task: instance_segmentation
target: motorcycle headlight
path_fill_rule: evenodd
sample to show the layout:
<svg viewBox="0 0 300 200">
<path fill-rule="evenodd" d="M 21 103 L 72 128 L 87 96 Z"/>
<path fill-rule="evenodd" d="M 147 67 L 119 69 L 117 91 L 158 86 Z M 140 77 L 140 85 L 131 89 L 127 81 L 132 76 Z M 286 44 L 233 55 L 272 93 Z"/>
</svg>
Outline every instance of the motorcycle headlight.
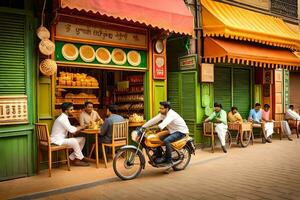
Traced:
<svg viewBox="0 0 300 200">
<path fill-rule="evenodd" d="M 131 137 L 132 141 L 137 142 L 139 141 L 140 135 L 139 137 L 139 132 L 135 130 L 131 132 Z"/>
</svg>

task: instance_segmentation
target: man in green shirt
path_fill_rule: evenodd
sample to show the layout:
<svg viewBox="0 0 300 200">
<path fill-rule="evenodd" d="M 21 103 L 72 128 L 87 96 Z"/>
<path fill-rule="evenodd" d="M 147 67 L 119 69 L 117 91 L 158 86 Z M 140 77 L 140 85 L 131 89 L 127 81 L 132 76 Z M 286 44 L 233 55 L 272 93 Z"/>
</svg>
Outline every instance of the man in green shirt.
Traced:
<svg viewBox="0 0 300 200">
<path fill-rule="evenodd" d="M 214 112 L 203 122 L 208 122 L 210 121 L 214 123 L 216 123 L 215 130 L 221 143 L 221 147 L 222 147 L 224 153 L 228 153 L 227 152 L 225 145 L 225 138 L 228 127 L 227 124 L 227 112 L 222 109 L 222 105 L 218 103 L 214 103 Z"/>
</svg>

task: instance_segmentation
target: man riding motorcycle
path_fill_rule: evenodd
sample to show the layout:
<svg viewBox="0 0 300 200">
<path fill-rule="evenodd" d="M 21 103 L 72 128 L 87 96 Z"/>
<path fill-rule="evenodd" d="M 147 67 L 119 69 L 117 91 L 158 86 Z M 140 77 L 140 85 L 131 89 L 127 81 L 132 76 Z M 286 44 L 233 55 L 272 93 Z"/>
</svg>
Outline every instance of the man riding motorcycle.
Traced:
<svg viewBox="0 0 300 200">
<path fill-rule="evenodd" d="M 171 155 L 172 151 L 171 143 L 181 139 L 186 136 L 189 132 L 189 130 L 185 122 L 181 116 L 173 110 L 171 108 L 170 102 L 164 101 L 165 102 L 160 102 L 160 109 L 159 114 L 154 117 L 142 126 L 142 128 L 146 128 L 154 125 L 162 121 L 158 126 L 159 129 L 162 130 L 165 128 L 167 128 L 170 134 L 162 140 L 165 144 L 166 148 L 166 152 L 165 157 L 161 157 L 156 160 L 157 164 L 161 164 L 173 166 Z"/>
</svg>

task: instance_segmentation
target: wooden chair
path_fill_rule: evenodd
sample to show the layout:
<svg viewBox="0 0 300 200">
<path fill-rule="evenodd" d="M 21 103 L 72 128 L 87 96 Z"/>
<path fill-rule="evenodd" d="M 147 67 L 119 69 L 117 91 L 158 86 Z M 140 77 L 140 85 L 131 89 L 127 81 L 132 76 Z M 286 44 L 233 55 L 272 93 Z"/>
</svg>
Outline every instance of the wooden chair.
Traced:
<svg viewBox="0 0 300 200">
<path fill-rule="evenodd" d="M 262 139 L 262 143 L 266 143 L 267 136 L 267 132 L 265 130 L 265 122 L 261 122 L 260 124 L 254 123 L 252 123 L 252 127 L 253 129 L 257 128 L 255 129 L 260 129 L 260 135 Z M 254 139 L 254 133 L 253 135 L 253 141 Z"/>
<path fill-rule="evenodd" d="M 40 170 L 39 166 L 42 160 L 42 152 L 43 150 L 48 152 L 48 165 L 49 177 L 51 177 L 51 175 L 52 163 L 65 162 L 67 162 L 67 168 L 69 172 L 70 170 L 70 165 L 68 151 L 68 147 L 61 145 L 57 145 L 51 144 L 49 131 L 48 129 L 48 125 L 44 123 L 37 123 L 36 126 L 37 135 L 38 145 L 38 149 L 37 168 L 37 173 L 38 175 Z M 64 149 L 66 158 L 67 159 L 54 162 L 52 162 L 52 152 L 56 152 L 60 151 Z"/>
<path fill-rule="evenodd" d="M 110 143 L 103 143 L 102 141 L 102 151 L 105 164 L 106 169 L 107 167 L 107 161 L 105 147 L 111 147 L 112 149 L 112 156 L 114 159 L 115 155 L 115 148 L 117 147 L 124 146 L 128 144 L 128 125 L 129 123 L 127 119 L 126 121 L 122 122 L 113 123 L 112 128 L 112 142 Z"/>
<path fill-rule="evenodd" d="M 291 132 L 294 128 L 295 129 L 297 136 L 297 138 L 299 138 L 300 130 L 300 126 L 299 128 L 300 124 L 300 121 L 299 120 L 287 119 L 289 125 L 291 129 Z"/>
<path fill-rule="evenodd" d="M 217 135 L 217 133 L 215 131 L 214 127 L 214 123 L 210 122 L 206 122 L 206 124 L 204 121 L 203 126 L 203 135 L 211 138 L 211 152 L 214 153 L 215 139 L 215 135 Z M 227 131 L 227 133 L 225 137 L 226 149 L 227 147 L 227 149 L 231 147 L 232 139 L 231 135 L 229 131 Z"/>
</svg>

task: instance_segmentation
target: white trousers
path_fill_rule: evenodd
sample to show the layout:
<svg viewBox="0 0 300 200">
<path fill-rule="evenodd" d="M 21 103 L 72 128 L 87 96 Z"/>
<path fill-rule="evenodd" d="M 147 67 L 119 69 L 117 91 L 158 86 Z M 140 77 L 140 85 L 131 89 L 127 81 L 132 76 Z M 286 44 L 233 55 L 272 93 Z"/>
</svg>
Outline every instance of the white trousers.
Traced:
<svg viewBox="0 0 300 200">
<path fill-rule="evenodd" d="M 267 134 L 267 138 L 268 137 L 274 133 L 274 123 L 272 122 L 266 122 L 265 125 L 265 130 Z"/>
<path fill-rule="evenodd" d="M 228 127 L 228 126 L 222 123 L 218 124 L 217 124 L 215 128 L 215 130 L 217 133 L 217 134 L 222 146 L 225 146 L 225 138 Z"/>
<path fill-rule="evenodd" d="M 62 144 L 65 145 L 66 145 L 74 150 L 74 152 L 69 156 L 70 160 L 74 160 L 75 158 L 81 160 L 84 158 L 83 153 L 82 155 L 82 150 L 85 144 L 85 138 L 83 137 L 76 137 L 72 138 L 68 138 L 64 139 Z"/>
<path fill-rule="evenodd" d="M 284 134 L 288 136 L 291 136 L 291 130 L 287 121 L 281 121 L 281 123 L 282 129 Z"/>
</svg>

